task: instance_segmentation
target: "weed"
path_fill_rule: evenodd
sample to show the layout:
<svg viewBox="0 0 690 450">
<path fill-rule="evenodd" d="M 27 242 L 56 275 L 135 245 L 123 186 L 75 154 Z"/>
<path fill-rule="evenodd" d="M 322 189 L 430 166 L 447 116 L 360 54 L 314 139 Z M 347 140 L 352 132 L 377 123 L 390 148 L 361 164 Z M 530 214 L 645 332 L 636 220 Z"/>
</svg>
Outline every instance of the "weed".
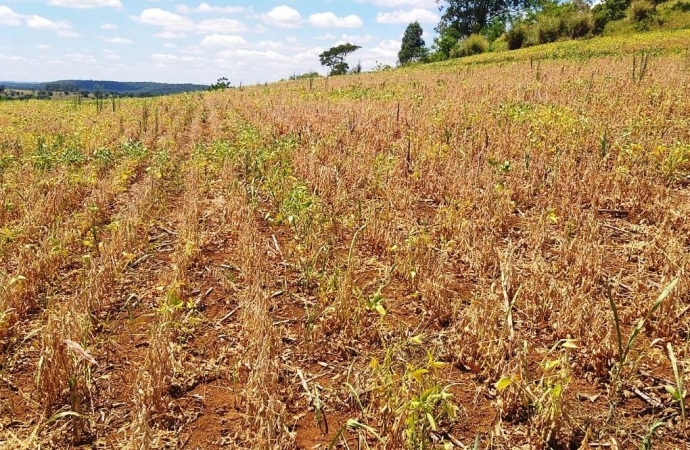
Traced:
<svg viewBox="0 0 690 450">
<path fill-rule="evenodd" d="M 667 343 L 668 356 L 672 364 L 673 372 L 675 380 L 675 386 L 665 386 L 666 390 L 670 393 L 674 401 L 679 404 L 681 411 L 681 416 L 684 424 L 686 419 L 685 394 L 683 379 L 679 372 L 677 360 L 673 350 L 671 342 Z"/>
<path fill-rule="evenodd" d="M 641 83 L 647 73 L 650 53 L 645 51 L 641 51 L 638 58 L 638 54 L 633 54 L 632 69 L 631 73 L 632 81 L 636 83 Z"/>
<path fill-rule="evenodd" d="M 612 295 L 610 286 L 607 287 L 607 295 L 613 316 L 616 333 L 618 348 L 618 360 L 612 372 L 612 387 L 614 392 L 618 392 L 618 386 L 622 379 L 622 373 L 628 361 L 629 354 L 639 334 L 644 328 L 646 322 L 650 320 L 656 311 L 664 301 L 673 291 L 678 283 L 678 278 L 675 278 L 665 286 L 662 292 L 657 299 L 652 305 L 645 317 L 637 320 L 624 347 L 623 342 L 623 338 L 620 323 L 619 313 Z"/>
</svg>

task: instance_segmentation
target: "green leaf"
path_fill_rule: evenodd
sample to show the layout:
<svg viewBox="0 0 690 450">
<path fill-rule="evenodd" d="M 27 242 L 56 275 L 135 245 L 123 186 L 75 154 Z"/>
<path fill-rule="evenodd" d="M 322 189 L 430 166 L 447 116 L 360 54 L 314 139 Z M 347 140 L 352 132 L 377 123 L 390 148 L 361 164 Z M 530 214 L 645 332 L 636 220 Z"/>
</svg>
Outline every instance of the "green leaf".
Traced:
<svg viewBox="0 0 690 450">
<path fill-rule="evenodd" d="M 510 377 L 502 377 L 495 385 L 495 386 L 498 391 L 502 391 L 509 387 L 512 383 L 512 381 Z"/>
<path fill-rule="evenodd" d="M 548 212 L 547 216 L 548 220 L 555 224 L 559 223 L 558 222 L 558 217 L 554 209 L 549 209 Z"/>
<path fill-rule="evenodd" d="M 410 342 L 414 344 L 421 345 L 423 344 L 424 334 L 420 334 L 410 338 Z"/>
<path fill-rule="evenodd" d="M 554 369 L 561 365 L 561 361 L 559 360 L 553 360 L 551 361 L 547 361 L 544 365 L 544 370 L 549 371 Z"/>
<path fill-rule="evenodd" d="M 422 382 L 423 375 L 427 374 L 429 370 L 422 368 L 409 372 L 409 375 L 419 382 Z"/>
<path fill-rule="evenodd" d="M 673 386 L 669 385 L 665 385 L 664 387 L 667 392 L 672 395 L 673 399 L 677 401 L 679 397 L 677 389 Z"/>
<path fill-rule="evenodd" d="M 430 413 L 426 413 L 426 416 L 432 431 L 436 431 L 437 430 L 437 426 L 435 420 L 431 414 Z"/>
</svg>

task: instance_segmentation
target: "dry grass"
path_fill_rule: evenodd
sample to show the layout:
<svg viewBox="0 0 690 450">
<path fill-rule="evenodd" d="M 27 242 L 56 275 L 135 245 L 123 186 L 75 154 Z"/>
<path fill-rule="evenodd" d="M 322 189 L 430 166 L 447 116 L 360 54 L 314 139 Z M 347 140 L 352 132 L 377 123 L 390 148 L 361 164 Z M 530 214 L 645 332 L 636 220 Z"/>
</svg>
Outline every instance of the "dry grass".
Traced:
<svg viewBox="0 0 690 450">
<path fill-rule="evenodd" d="M 685 400 L 677 391 L 688 384 L 690 185 L 690 67 L 675 34 L 657 40 L 644 77 L 631 77 L 632 55 L 614 52 L 601 41 L 595 58 L 529 60 L 535 51 L 513 61 L 480 62 L 330 79 L 327 84 L 301 82 L 121 103 L 118 110 L 96 112 L 95 105 L 30 102 L 0 105 L 0 448 L 70 448 L 87 443 L 97 448 L 391 448 L 448 448 L 480 442 L 480 448 L 584 448 L 588 446 L 679 448 L 686 439 Z"/>
</svg>

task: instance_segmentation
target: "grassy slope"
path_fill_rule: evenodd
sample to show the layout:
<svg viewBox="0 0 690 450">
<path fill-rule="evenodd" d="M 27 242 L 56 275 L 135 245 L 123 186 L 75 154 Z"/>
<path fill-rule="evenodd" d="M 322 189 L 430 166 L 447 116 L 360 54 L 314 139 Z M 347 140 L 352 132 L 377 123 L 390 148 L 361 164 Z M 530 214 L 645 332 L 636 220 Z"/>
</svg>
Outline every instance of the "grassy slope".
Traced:
<svg viewBox="0 0 690 450">
<path fill-rule="evenodd" d="M 586 59 L 594 57 L 613 56 L 625 56 L 635 52 L 645 50 L 657 55 L 664 54 L 686 55 L 690 46 L 690 30 L 675 30 L 671 31 L 658 31 L 620 36 L 613 36 L 597 37 L 589 39 L 565 41 L 541 45 L 510 51 L 483 54 L 454 60 L 444 61 L 428 65 L 428 69 L 462 67 L 469 65 L 486 64 L 498 64 L 513 61 L 523 61 L 533 59 Z"/>
</svg>

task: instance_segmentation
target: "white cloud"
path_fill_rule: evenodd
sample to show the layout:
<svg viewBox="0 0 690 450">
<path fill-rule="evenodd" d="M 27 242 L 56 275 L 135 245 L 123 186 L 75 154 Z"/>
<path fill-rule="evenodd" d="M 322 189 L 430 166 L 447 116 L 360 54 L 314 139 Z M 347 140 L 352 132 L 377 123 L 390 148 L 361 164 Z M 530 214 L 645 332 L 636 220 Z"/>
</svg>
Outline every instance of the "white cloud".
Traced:
<svg viewBox="0 0 690 450">
<path fill-rule="evenodd" d="M 75 37 L 79 35 L 71 29 L 73 28 L 68 23 L 61 21 L 54 21 L 38 15 L 31 15 L 26 20 L 27 27 L 34 29 L 53 31 L 62 37 Z"/>
<path fill-rule="evenodd" d="M 177 48 L 177 45 L 168 42 L 163 45 L 165 48 L 169 48 L 173 49 Z"/>
<path fill-rule="evenodd" d="M 164 31 L 166 32 L 161 32 L 153 35 L 155 37 L 163 39 L 185 39 L 187 36 L 183 33 L 179 33 L 168 31 Z"/>
<path fill-rule="evenodd" d="M 111 50 L 107 49 L 106 48 L 103 52 L 106 59 L 112 60 L 116 60 L 121 59 L 119 58 L 121 57 Z"/>
<path fill-rule="evenodd" d="M 435 0 L 356 0 L 357 3 L 369 3 L 375 6 L 385 8 L 400 8 L 405 7 L 410 8 L 420 8 L 433 10 L 438 9 L 438 5 Z"/>
<path fill-rule="evenodd" d="M 38 44 L 40 45 L 36 45 L 33 47 L 39 50 L 46 51 L 53 49 L 52 48 L 52 47 L 48 45 L 42 44 Z"/>
<path fill-rule="evenodd" d="M 320 36 L 316 36 L 315 39 L 320 40 L 332 40 L 336 39 L 336 36 L 334 34 L 330 33 L 326 33 L 325 35 Z"/>
<path fill-rule="evenodd" d="M 163 27 L 168 30 L 190 30 L 194 28 L 194 22 L 190 19 L 186 17 L 167 11 L 157 8 L 151 8 L 143 11 L 137 16 L 131 16 L 132 20 L 144 24 Z"/>
<path fill-rule="evenodd" d="M 232 33 L 247 31 L 247 26 L 237 20 L 225 18 L 220 18 L 218 19 L 210 19 L 204 20 L 197 24 L 195 28 L 199 32 L 207 32 Z"/>
<path fill-rule="evenodd" d="M 400 42 L 396 40 L 381 40 L 377 46 L 372 49 L 373 52 L 379 54 L 383 56 L 393 56 L 397 57 L 397 54 L 400 49 Z"/>
<path fill-rule="evenodd" d="M 8 55 L 0 54 L 0 61 L 20 62 L 25 61 L 29 61 L 24 57 L 12 55 Z"/>
<path fill-rule="evenodd" d="M 188 62 L 203 61 L 206 59 L 202 57 L 179 56 L 172 54 L 163 54 L 157 53 L 151 55 L 151 58 L 157 61 L 164 62 L 177 61 Z"/>
<path fill-rule="evenodd" d="M 357 15 L 350 15 L 343 17 L 338 17 L 332 12 L 326 12 L 322 13 L 317 13 L 309 16 L 309 21 L 310 25 L 320 28 L 356 28 L 364 26 L 362 21 Z"/>
<path fill-rule="evenodd" d="M 400 48 L 400 41 L 394 40 L 382 40 L 374 48 L 363 48 L 355 54 L 360 58 L 362 65 L 365 70 L 372 68 L 378 63 L 395 65 L 397 61 L 397 55 Z"/>
<path fill-rule="evenodd" d="M 122 38 L 116 37 L 114 38 L 109 38 L 103 39 L 104 42 L 114 44 L 130 44 L 134 43 L 134 41 L 130 39 L 126 38 Z"/>
<path fill-rule="evenodd" d="M 264 40 L 257 43 L 256 46 L 259 48 L 263 48 L 267 49 L 276 50 L 282 49 L 286 47 L 282 42 L 268 40 Z"/>
<path fill-rule="evenodd" d="M 176 7 L 177 11 L 183 14 L 200 13 L 234 14 L 241 12 L 245 10 L 245 8 L 240 6 L 213 6 L 204 2 L 193 8 L 182 4 Z"/>
<path fill-rule="evenodd" d="M 0 25 L 17 26 L 21 25 L 21 20 L 23 16 L 14 12 L 13 10 L 6 6 L 0 4 Z"/>
<path fill-rule="evenodd" d="M 158 54 L 153 54 L 152 53 L 151 58 L 158 61 L 169 61 L 178 60 L 179 58 L 178 56 L 171 54 L 164 54 L 156 53 Z"/>
<path fill-rule="evenodd" d="M 201 45 L 204 46 L 215 46 L 230 47 L 248 45 L 247 41 L 241 36 L 237 35 L 223 35 L 214 33 L 214 34 L 207 36 L 202 40 Z"/>
<path fill-rule="evenodd" d="M 275 7 L 267 13 L 261 16 L 262 20 L 268 24 L 288 28 L 295 28 L 300 26 L 302 21 L 300 13 L 296 10 L 286 5 L 282 5 Z"/>
<path fill-rule="evenodd" d="M 76 63 L 93 63 L 97 62 L 96 57 L 95 59 L 93 55 L 86 53 L 72 52 L 64 54 L 64 59 Z"/>
<path fill-rule="evenodd" d="M 367 34 L 365 35 L 354 35 L 342 34 L 340 38 L 340 43 L 344 43 L 349 42 L 355 44 L 362 45 L 367 44 L 371 42 L 375 39 L 372 35 Z"/>
<path fill-rule="evenodd" d="M 100 29 L 105 30 L 117 30 L 118 28 L 117 26 L 109 23 L 102 23 L 100 27 Z"/>
<path fill-rule="evenodd" d="M 289 58 L 275 51 L 269 50 L 262 51 L 258 50 L 234 49 L 221 52 L 216 55 L 220 58 L 225 59 L 241 58 L 251 62 L 253 60 L 259 59 L 263 61 L 289 61 Z"/>
<path fill-rule="evenodd" d="M 195 45 L 191 45 L 186 47 L 181 50 L 181 53 L 192 54 L 202 54 L 203 50 L 199 47 Z"/>
<path fill-rule="evenodd" d="M 78 9 L 88 9 L 105 7 L 118 8 L 122 8 L 123 6 L 120 0 L 49 0 L 48 3 L 50 6 L 54 6 Z"/>
<path fill-rule="evenodd" d="M 202 33 L 211 33 L 215 32 L 224 33 L 232 33 L 246 31 L 248 26 L 234 19 L 223 18 L 213 19 L 207 19 L 197 23 L 187 17 L 157 8 L 143 10 L 138 16 L 131 16 L 131 19 L 140 23 L 161 27 L 168 32 L 175 31 L 194 31 Z"/>
<path fill-rule="evenodd" d="M 417 21 L 421 23 L 437 23 L 440 19 L 438 15 L 428 10 L 419 8 L 416 8 L 409 11 L 397 10 L 385 13 L 379 12 L 376 17 L 376 22 L 380 24 L 405 24 Z"/>
</svg>

